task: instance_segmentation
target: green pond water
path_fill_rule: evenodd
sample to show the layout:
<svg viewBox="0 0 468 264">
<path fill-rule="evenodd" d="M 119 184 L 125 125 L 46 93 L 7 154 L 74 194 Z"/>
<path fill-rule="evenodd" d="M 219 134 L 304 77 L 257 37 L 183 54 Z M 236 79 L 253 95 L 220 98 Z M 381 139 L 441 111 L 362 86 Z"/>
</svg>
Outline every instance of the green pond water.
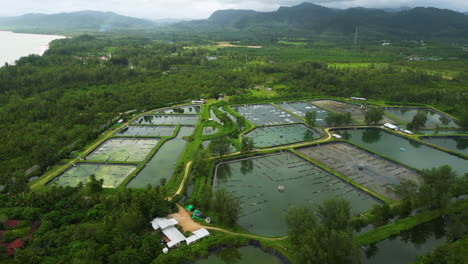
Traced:
<svg viewBox="0 0 468 264">
<path fill-rule="evenodd" d="M 260 127 L 247 134 L 246 136 L 253 139 L 255 147 L 269 147 L 279 145 L 283 145 L 296 143 L 305 141 L 309 141 L 320 138 L 320 134 L 304 125 L 298 124 L 296 125 L 289 125 L 266 127 Z"/>
<path fill-rule="evenodd" d="M 304 118 L 306 113 L 309 111 L 315 111 L 316 113 L 316 124 L 320 126 L 326 125 L 325 118 L 329 112 L 329 111 L 323 109 L 306 102 L 285 102 L 283 103 L 275 103 L 279 106 L 303 118 Z"/>
<path fill-rule="evenodd" d="M 186 106 L 182 106 L 165 109 L 157 110 L 153 112 L 155 113 L 160 113 L 179 114 L 197 114 L 201 111 L 201 107 L 197 105 L 190 105 Z"/>
<path fill-rule="evenodd" d="M 251 233 L 264 236 L 278 236 L 287 234 L 287 226 L 284 219 L 284 213 L 292 206 L 303 206 L 314 208 L 326 199 L 334 197 L 342 197 L 350 201 L 353 213 L 370 210 L 378 201 L 328 173 L 323 171 L 309 162 L 289 152 L 240 160 L 222 162 L 216 168 L 216 174 L 214 182 L 214 189 L 224 188 L 235 197 L 240 199 L 241 205 L 241 212 L 239 220 L 239 224 Z M 284 186 L 285 192 L 279 192 L 277 186 Z"/>
<path fill-rule="evenodd" d="M 425 125 L 426 128 L 447 127 L 454 127 L 454 128 L 458 127 L 452 120 L 447 118 L 436 112 L 427 109 L 419 108 L 385 108 L 385 112 L 388 113 L 399 120 L 407 123 L 411 122 L 414 116 L 420 111 L 425 112 L 428 119 Z"/>
<path fill-rule="evenodd" d="M 468 171 L 468 160 L 466 160 L 439 150 L 430 147 L 421 143 L 397 136 L 380 129 L 353 129 L 349 130 L 332 130 L 335 132 L 343 136 L 343 138 L 352 143 L 356 144 L 376 153 L 381 154 L 392 159 L 408 165 L 411 167 L 419 169 L 428 169 L 445 165 L 449 165 L 460 175 L 462 175 Z"/>
<path fill-rule="evenodd" d="M 437 246 L 443 244 L 446 240 L 445 222 L 441 219 L 438 219 L 422 224 L 410 230 L 404 231 L 396 237 L 391 237 L 377 243 L 373 246 L 364 248 L 361 257 L 362 264 L 409 264 L 416 260 L 417 256 L 425 255 L 433 250 Z"/>
<path fill-rule="evenodd" d="M 234 123 L 235 124 L 237 124 L 237 118 L 225 110 L 221 107 L 219 107 L 219 110 L 223 113 L 227 115 Z"/>
<path fill-rule="evenodd" d="M 195 264 L 281 264 L 282 262 L 280 259 L 262 250 L 262 249 L 250 246 L 245 247 L 237 248 L 232 247 L 223 249 L 212 254 L 205 259 L 201 259 L 195 262 Z"/>
<path fill-rule="evenodd" d="M 77 186 L 80 182 L 87 183 L 90 177 L 93 173 L 97 179 L 104 179 L 103 187 L 108 188 L 114 188 L 121 184 L 125 179 L 128 176 L 136 169 L 136 166 L 130 165 L 103 164 L 87 163 L 79 163 L 74 166 L 72 166 L 60 175 L 53 183 L 62 186 Z"/>
<path fill-rule="evenodd" d="M 204 127 L 202 133 L 204 135 L 212 135 L 217 133 L 218 132 L 218 128 L 214 127 L 213 127 L 207 126 L 209 127 Z"/>
<path fill-rule="evenodd" d="M 150 184 L 153 186 L 160 184 L 160 180 L 164 178 L 168 181 L 172 175 L 177 162 L 185 148 L 187 142 L 182 137 L 191 135 L 195 129 L 194 127 L 190 127 L 182 126 L 180 129 L 176 138 L 166 141 L 158 150 L 153 157 L 127 186 L 131 188 L 143 188 Z"/>
<path fill-rule="evenodd" d="M 430 135 L 444 135 L 463 134 L 468 134 L 468 130 L 419 130 L 415 132 L 415 134 Z"/>
<path fill-rule="evenodd" d="M 173 135 L 174 131 L 176 130 L 176 126 L 150 126 L 146 125 L 142 126 L 136 125 L 130 125 L 132 126 L 127 126 L 116 132 L 115 135 L 132 136 L 137 136 L 141 137 L 152 136 L 169 137 Z"/>
<path fill-rule="evenodd" d="M 156 146 L 160 140 L 155 138 L 110 138 L 103 143 L 90 154 L 87 157 L 88 160 L 105 161 L 115 161 L 136 162 L 144 160 L 147 156 Z"/>
<path fill-rule="evenodd" d="M 468 135 L 467 137 L 447 136 L 439 136 L 435 137 L 426 137 L 422 138 L 423 140 L 424 141 L 456 152 L 461 153 L 467 156 L 468 156 Z"/>
<path fill-rule="evenodd" d="M 202 145 L 204 149 L 208 148 L 210 143 L 211 143 L 211 140 L 206 140 L 202 142 Z M 237 150 L 235 146 L 231 144 L 229 148 L 228 154 L 229 153 L 237 152 L 235 151 Z"/>
<path fill-rule="evenodd" d="M 249 105 L 231 106 L 233 109 L 253 124 L 257 126 L 268 125 L 273 125 L 291 123 L 295 123 L 302 122 L 304 121 L 286 112 L 281 109 L 270 104 L 257 104 L 255 105 Z"/>
<path fill-rule="evenodd" d="M 210 109 L 210 118 L 214 121 L 220 124 L 222 124 L 221 120 L 218 118 L 213 109 Z"/>
<path fill-rule="evenodd" d="M 196 124 L 198 120 L 198 116 L 196 115 L 159 115 L 155 114 L 153 115 L 144 115 L 133 121 L 132 124 L 156 125 L 158 124 L 167 125 L 194 125 Z"/>
</svg>

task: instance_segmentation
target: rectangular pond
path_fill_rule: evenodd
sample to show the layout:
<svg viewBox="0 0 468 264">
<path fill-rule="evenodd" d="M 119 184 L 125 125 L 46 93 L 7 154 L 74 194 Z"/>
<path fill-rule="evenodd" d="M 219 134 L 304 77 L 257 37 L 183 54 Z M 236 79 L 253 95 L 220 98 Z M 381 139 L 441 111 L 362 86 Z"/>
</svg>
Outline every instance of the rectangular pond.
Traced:
<svg viewBox="0 0 468 264">
<path fill-rule="evenodd" d="M 320 126 L 322 126 L 326 125 L 325 118 L 329 112 L 329 111 L 326 110 L 318 107 L 306 102 L 284 102 L 282 103 L 275 103 L 279 106 L 303 118 L 304 118 L 306 113 L 309 111 L 315 111 L 316 113 L 316 124 Z"/>
<path fill-rule="evenodd" d="M 468 136 L 437 136 L 433 137 L 422 137 L 421 139 L 426 142 L 454 151 L 465 155 L 468 156 Z"/>
<path fill-rule="evenodd" d="M 361 264 L 409 264 L 416 260 L 417 257 L 431 252 L 436 246 L 443 244 L 446 240 L 445 222 L 439 218 L 426 223 L 421 224 L 409 230 L 404 231 L 397 236 L 391 237 L 372 245 L 363 248 L 361 256 Z"/>
<path fill-rule="evenodd" d="M 194 262 L 196 264 L 284 264 L 284 262 L 280 259 L 272 254 L 268 253 L 257 247 L 250 246 L 240 247 L 241 248 L 230 247 L 219 250 L 221 251 L 216 251 L 206 258 L 204 259 L 200 259 Z"/>
<path fill-rule="evenodd" d="M 346 130 L 342 129 L 333 131 L 343 136 L 343 138 L 350 142 L 363 147 L 371 151 L 405 164 L 417 169 L 429 169 L 444 165 L 448 165 L 461 176 L 468 171 L 468 160 L 464 159 L 433 148 L 419 142 L 395 135 L 380 129 L 352 129 Z"/>
<path fill-rule="evenodd" d="M 390 185 L 394 184 L 398 184 L 403 180 L 412 180 L 416 182 L 420 182 L 419 175 L 402 166 L 374 154 L 368 152 L 348 143 L 340 142 L 335 143 L 322 144 L 296 149 L 301 153 L 321 163 L 327 167 L 344 175 L 355 182 L 387 198 L 394 199 L 398 198 L 391 190 Z"/>
<path fill-rule="evenodd" d="M 188 142 L 182 138 L 185 136 L 189 136 L 194 132 L 195 128 L 193 127 L 182 126 L 179 131 L 176 138 L 166 141 L 158 150 L 149 162 L 145 166 L 130 182 L 126 187 L 133 188 L 145 188 L 148 184 L 155 186 L 160 184 L 160 180 L 165 178 L 168 182 L 173 173 L 176 165 Z"/>
<path fill-rule="evenodd" d="M 138 162 L 144 160 L 147 156 L 156 146 L 160 140 L 156 138 L 111 138 L 107 140 L 86 157 L 88 160 L 111 161 Z"/>
<path fill-rule="evenodd" d="M 401 121 L 406 123 L 410 123 L 416 114 L 420 111 L 424 112 L 428 118 L 425 127 L 428 128 L 446 127 L 449 128 L 456 128 L 458 127 L 453 120 L 442 114 L 434 110 L 426 108 L 408 108 L 388 107 L 384 108 L 385 112 L 391 115 Z"/>
<path fill-rule="evenodd" d="M 468 130 L 419 130 L 415 132 L 415 134 L 430 135 L 446 135 L 463 134 L 467 134 L 468 136 Z"/>
<path fill-rule="evenodd" d="M 351 115 L 352 119 L 362 123 L 366 122 L 365 121 L 365 117 L 366 109 L 359 104 L 354 104 L 336 101 L 334 100 L 315 100 L 310 102 L 318 106 L 335 112 L 343 114 L 349 112 Z M 386 116 L 384 116 L 382 123 L 389 123 L 396 124 L 396 121 Z"/>
<path fill-rule="evenodd" d="M 131 125 L 123 128 L 116 132 L 115 135 L 129 136 L 148 137 L 152 136 L 159 137 L 168 137 L 172 136 L 176 129 L 176 126 L 160 126 L 138 125 Z"/>
<path fill-rule="evenodd" d="M 245 105 L 231 106 L 233 109 L 253 124 L 257 126 L 268 125 L 273 125 L 291 123 L 296 123 L 304 121 L 286 112 L 281 109 L 270 104 L 255 104 L 253 105 Z"/>
<path fill-rule="evenodd" d="M 79 163 L 72 166 L 65 171 L 56 178 L 52 183 L 62 186 L 77 186 L 80 182 L 87 183 L 91 175 L 94 174 L 98 180 L 103 178 L 103 187 L 108 188 L 114 188 L 121 184 L 125 179 L 127 177 L 136 169 L 136 165 L 110 164 L 88 163 Z"/>
<path fill-rule="evenodd" d="M 196 115 L 164 115 L 152 114 L 150 115 L 144 115 L 138 118 L 132 122 L 132 124 L 153 125 L 159 125 L 157 124 L 166 125 L 194 125 L 196 124 L 198 120 L 198 116 Z"/>
<path fill-rule="evenodd" d="M 152 113 L 157 113 L 176 114 L 198 114 L 201 110 L 201 106 L 197 105 L 188 105 L 184 106 L 179 106 L 171 108 L 157 110 Z"/>
<path fill-rule="evenodd" d="M 300 124 L 296 124 L 294 125 L 285 125 L 265 127 L 261 127 L 257 128 L 245 135 L 245 136 L 253 139 L 255 147 L 269 147 L 297 143 L 301 142 L 314 140 L 320 138 L 320 134 L 304 125 Z"/>
<path fill-rule="evenodd" d="M 379 203 L 376 199 L 352 186 L 333 175 L 326 172 L 309 162 L 289 152 L 265 156 L 261 156 L 239 160 L 225 161 L 217 165 L 213 189 L 224 188 L 241 202 L 241 213 L 238 223 L 249 232 L 263 236 L 278 236 L 287 234 L 287 226 L 284 219 L 285 212 L 292 206 L 302 206 L 313 208 L 320 204 L 326 199 L 337 197 L 342 197 L 350 201 L 353 213 L 363 212 L 371 209 L 373 205 Z M 279 185 L 284 187 L 284 193 L 278 190 Z"/>
</svg>

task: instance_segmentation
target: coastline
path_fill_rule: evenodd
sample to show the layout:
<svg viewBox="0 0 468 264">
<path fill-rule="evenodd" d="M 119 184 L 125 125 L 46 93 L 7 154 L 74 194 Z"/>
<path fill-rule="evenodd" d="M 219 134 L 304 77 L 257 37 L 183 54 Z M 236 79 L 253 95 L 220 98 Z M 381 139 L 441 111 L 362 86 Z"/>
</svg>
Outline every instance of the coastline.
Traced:
<svg viewBox="0 0 468 264">
<path fill-rule="evenodd" d="M 49 49 L 49 45 L 53 40 L 69 38 L 67 36 L 55 35 L 38 34 L 26 33 L 17 33 L 12 31 L 6 30 L 0 30 L 0 35 L 2 39 L 2 43 L 0 43 L 0 67 L 4 67 L 6 64 L 11 65 L 15 65 L 16 60 L 20 59 L 22 57 L 28 56 L 33 54 L 41 56 Z"/>
</svg>

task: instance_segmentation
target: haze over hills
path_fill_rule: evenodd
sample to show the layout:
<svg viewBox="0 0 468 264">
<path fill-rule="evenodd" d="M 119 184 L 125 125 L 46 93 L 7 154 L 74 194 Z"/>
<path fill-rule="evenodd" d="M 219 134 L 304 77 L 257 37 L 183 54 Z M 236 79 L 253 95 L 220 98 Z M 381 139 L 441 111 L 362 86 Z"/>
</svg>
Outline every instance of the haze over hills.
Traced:
<svg viewBox="0 0 468 264">
<path fill-rule="evenodd" d="M 86 29 L 101 31 L 105 31 L 114 28 L 141 28 L 154 26 L 153 22 L 149 20 L 125 16 L 110 12 L 88 11 L 78 11 L 80 12 L 62 13 L 49 15 L 41 14 L 26 14 L 21 16 L 0 18 L 0 28 L 24 29 L 53 30 L 63 30 Z"/>
<path fill-rule="evenodd" d="M 281 37 L 300 37 L 325 36 L 344 37 L 348 38 L 354 34 L 357 26 L 361 38 L 372 39 L 412 39 L 463 40 L 468 38 L 468 17 L 462 13 L 446 9 L 428 8 L 419 7 L 415 8 L 404 7 L 393 9 L 377 9 L 360 7 L 345 9 L 335 9 L 309 3 L 304 3 L 289 7 L 281 7 L 277 10 L 272 12 L 260 12 L 252 10 L 220 10 L 213 13 L 208 19 L 178 22 L 177 21 L 166 20 L 166 25 L 176 21 L 162 30 L 155 21 L 124 16 L 109 12 L 87 11 L 49 15 L 39 14 L 29 14 L 17 17 L 0 18 L 0 29 L 6 29 L 48 31 L 86 30 L 95 31 L 113 31 L 134 29 L 155 31 L 160 30 L 198 33 L 197 32 L 228 34 L 235 32 L 246 34 L 260 34 L 264 36 L 271 35 Z"/>
</svg>

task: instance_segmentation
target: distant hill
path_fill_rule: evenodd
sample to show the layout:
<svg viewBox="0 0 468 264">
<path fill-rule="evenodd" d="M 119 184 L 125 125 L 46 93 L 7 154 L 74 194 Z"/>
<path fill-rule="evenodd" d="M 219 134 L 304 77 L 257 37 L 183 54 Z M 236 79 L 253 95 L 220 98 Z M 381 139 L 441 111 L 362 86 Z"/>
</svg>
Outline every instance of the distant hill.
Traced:
<svg viewBox="0 0 468 264">
<path fill-rule="evenodd" d="M 350 38 L 355 34 L 356 26 L 359 30 L 359 37 L 369 39 L 407 39 L 411 40 L 428 39 L 468 39 L 468 17 L 462 13 L 444 9 L 418 7 L 414 8 L 403 7 L 396 9 L 374 9 L 359 7 L 342 10 L 329 8 L 310 3 L 303 3 L 297 6 L 281 7 L 275 12 L 257 12 L 249 10 L 230 10 L 216 11 L 208 20 L 200 20 L 178 24 L 172 28 L 177 29 L 188 29 L 201 31 L 230 32 L 248 32 L 252 35 L 267 34 L 278 36 L 330 36 Z"/>
<path fill-rule="evenodd" d="M 80 12 L 63 13 L 47 15 L 45 14 L 26 14 L 21 16 L 4 18 L 0 18 L 0 28 L 17 29 L 58 30 L 78 30 L 109 31 L 113 29 L 126 29 L 135 28 L 150 27 L 154 25 L 152 21 L 125 16 L 120 15 L 110 12 L 86 11 L 78 11 Z"/>
</svg>

